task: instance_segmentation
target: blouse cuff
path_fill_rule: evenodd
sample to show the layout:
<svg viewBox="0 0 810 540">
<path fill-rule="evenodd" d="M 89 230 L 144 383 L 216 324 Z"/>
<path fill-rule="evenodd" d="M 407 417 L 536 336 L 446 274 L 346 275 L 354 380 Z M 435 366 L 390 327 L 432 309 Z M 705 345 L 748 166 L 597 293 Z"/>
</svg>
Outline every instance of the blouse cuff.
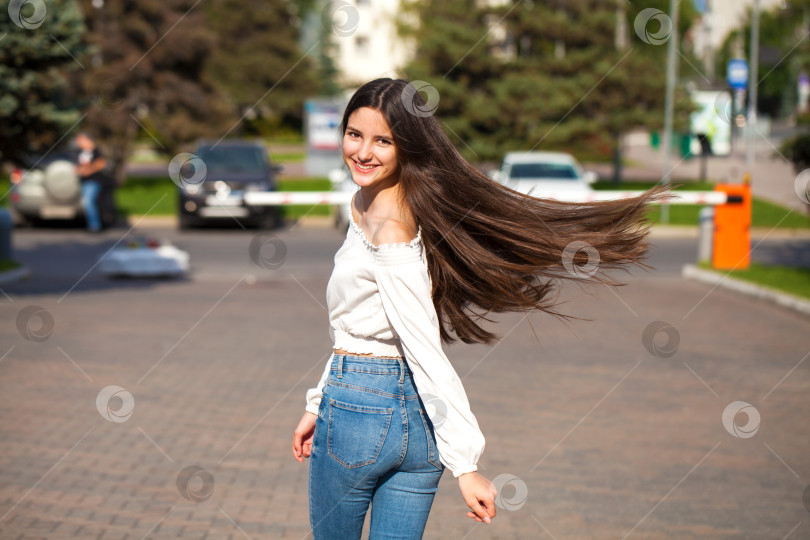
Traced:
<svg viewBox="0 0 810 540">
<path fill-rule="evenodd" d="M 462 475 L 470 472 L 474 472 L 478 470 L 477 464 L 469 464 L 471 465 L 462 466 L 452 469 L 453 477 L 457 478 Z"/>
<path fill-rule="evenodd" d="M 306 405 L 305 410 L 317 415 L 319 411 L 319 407 L 322 399 L 323 391 L 326 381 L 331 370 L 331 366 L 333 357 L 333 352 L 331 349 L 330 352 L 327 356 L 326 363 L 321 377 L 316 387 L 308 389 L 306 393 Z"/>
</svg>

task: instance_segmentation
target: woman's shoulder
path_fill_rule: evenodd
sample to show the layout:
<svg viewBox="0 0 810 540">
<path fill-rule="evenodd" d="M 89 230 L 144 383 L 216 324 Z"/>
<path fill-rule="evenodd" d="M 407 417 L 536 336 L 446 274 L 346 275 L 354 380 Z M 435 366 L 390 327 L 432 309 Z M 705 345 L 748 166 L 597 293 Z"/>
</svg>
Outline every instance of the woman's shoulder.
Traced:
<svg viewBox="0 0 810 540">
<path fill-rule="evenodd" d="M 387 218 L 376 228 L 371 240 L 374 245 L 379 246 L 389 244 L 412 244 L 419 239 L 418 231 L 416 225 L 405 221 L 393 218 Z"/>
</svg>

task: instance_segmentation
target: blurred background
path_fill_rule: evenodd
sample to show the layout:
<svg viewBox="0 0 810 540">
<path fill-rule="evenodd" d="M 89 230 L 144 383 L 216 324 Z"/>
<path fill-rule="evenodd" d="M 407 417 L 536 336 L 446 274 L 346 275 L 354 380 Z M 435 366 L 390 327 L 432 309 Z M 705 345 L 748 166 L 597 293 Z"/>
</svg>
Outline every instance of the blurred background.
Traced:
<svg viewBox="0 0 810 540">
<path fill-rule="evenodd" d="M 447 133 L 466 157 L 486 170 L 496 167 L 508 150 L 555 150 L 570 153 L 599 174 L 598 187 L 642 188 L 671 176 L 703 183 L 691 189 L 710 189 L 712 181 L 740 182 L 756 165 L 751 159 L 741 164 L 731 158 L 755 145 L 760 164 L 773 161 L 785 177 L 778 188 L 753 189 L 766 200 L 802 210 L 789 178 L 810 164 L 810 139 L 802 136 L 808 121 L 808 5 L 800 0 L 732 2 L 683 0 L 672 18 L 670 2 L 505 2 L 346 2 L 302 1 L 242 3 L 229 1 L 132 3 L 19 0 L 4 3 L 2 26 L 0 160 L 3 203 L 9 205 L 12 182 L 34 164 L 41 168 L 82 129 L 92 134 L 106 158 L 106 170 L 117 189 L 115 203 L 124 216 L 177 214 L 179 192 L 167 180 L 167 163 L 180 152 L 193 152 L 200 139 L 256 138 L 268 147 L 272 161 L 285 166 L 280 190 L 328 190 L 327 171 L 340 165 L 336 150 L 336 121 L 349 94 L 364 82 L 383 75 L 427 82 L 440 99 L 437 111 Z M 330 207 L 285 209 L 288 217 L 330 214 Z M 678 208 L 674 220 L 685 210 L 688 224 L 696 223 L 697 210 Z M 751 73 L 757 74 L 756 92 L 747 87 Z M 758 200 L 755 216 L 767 212 Z M 756 111 L 756 123 L 748 122 L 751 111 Z"/>
</svg>

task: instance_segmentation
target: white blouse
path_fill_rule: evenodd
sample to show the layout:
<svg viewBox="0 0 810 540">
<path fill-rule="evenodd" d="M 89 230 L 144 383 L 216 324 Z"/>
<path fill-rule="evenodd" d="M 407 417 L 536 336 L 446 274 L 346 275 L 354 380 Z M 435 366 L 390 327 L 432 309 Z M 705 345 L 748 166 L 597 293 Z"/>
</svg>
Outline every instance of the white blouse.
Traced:
<svg viewBox="0 0 810 540">
<path fill-rule="evenodd" d="M 460 379 L 442 349 L 438 319 L 431 297 L 431 285 L 420 229 L 415 238 L 407 243 L 373 245 L 356 223 L 352 220 L 344 243 L 334 257 L 335 266 L 327 287 L 327 300 L 331 327 L 335 336 L 334 348 L 354 353 L 368 353 L 378 356 L 404 356 L 413 374 L 414 382 L 434 427 L 440 460 L 456 476 L 477 470 L 477 462 L 483 451 L 485 442 L 469 403 Z M 306 411 L 317 414 L 332 360 L 331 354 L 318 385 L 306 392 Z"/>
</svg>

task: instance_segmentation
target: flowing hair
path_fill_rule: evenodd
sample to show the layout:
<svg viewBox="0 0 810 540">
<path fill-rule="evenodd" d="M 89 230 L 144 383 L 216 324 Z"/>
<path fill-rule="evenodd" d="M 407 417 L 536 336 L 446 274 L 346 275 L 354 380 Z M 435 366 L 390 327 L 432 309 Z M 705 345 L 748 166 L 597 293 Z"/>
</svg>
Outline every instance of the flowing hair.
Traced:
<svg viewBox="0 0 810 540">
<path fill-rule="evenodd" d="M 646 238 L 649 228 L 645 215 L 648 204 L 666 198 L 665 187 L 656 187 L 635 198 L 591 203 L 569 203 L 529 196 L 503 186 L 476 169 L 463 158 L 445 134 L 429 109 L 429 105 L 408 81 L 383 78 L 366 83 L 350 99 L 342 120 L 341 133 L 345 133 L 350 115 L 359 108 L 367 107 L 380 111 L 390 128 L 397 153 L 397 173 L 403 202 L 421 228 L 432 287 L 432 298 L 440 323 L 441 338 L 445 342 L 490 343 L 499 337 L 481 326 L 488 313 L 538 310 L 566 319 L 575 317 L 558 312 L 555 290 L 559 280 L 623 285 L 608 275 L 609 270 L 624 269 L 629 265 L 648 267 L 643 261 L 647 247 Z"/>
</svg>

